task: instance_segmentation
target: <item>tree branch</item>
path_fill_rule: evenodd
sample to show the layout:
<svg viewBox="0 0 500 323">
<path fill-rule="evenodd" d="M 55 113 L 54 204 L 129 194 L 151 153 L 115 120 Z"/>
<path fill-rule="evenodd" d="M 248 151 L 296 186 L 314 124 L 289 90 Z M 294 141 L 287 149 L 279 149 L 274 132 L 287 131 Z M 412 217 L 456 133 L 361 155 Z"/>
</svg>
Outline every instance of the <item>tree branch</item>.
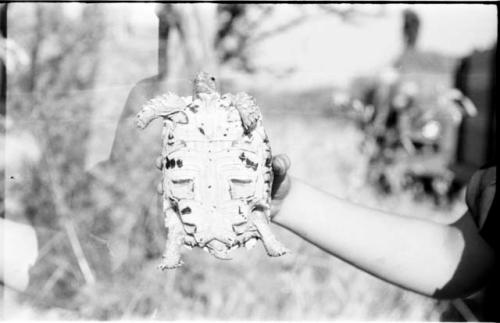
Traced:
<svg viewBox="0 0 500 323">
<path fill-rule="evenodd" d="M 298 25 L 303 23 L 312 17 L 313 16 L 302 14 L 304 15 L 302 15 L 291 20 L 285 23 L 270 30 L 265 31 L 252 38 L 250 38 L 249 43 L 254 44 L 259 42 L 265 39 L 273 36 L 277 34 L 281 33 L 294 27 L 297 27 Z"/>
</svg>

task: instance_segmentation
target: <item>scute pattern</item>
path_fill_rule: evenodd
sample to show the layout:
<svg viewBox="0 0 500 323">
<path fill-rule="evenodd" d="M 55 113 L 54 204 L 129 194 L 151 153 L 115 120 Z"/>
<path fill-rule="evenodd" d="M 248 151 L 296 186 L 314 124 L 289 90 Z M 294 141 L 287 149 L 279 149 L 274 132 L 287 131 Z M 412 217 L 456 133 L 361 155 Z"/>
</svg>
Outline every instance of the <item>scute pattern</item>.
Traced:
<svg viewBox="0 0 500 323">
<path fill-rule="evenodd" d="M 256 239 L 261 239 L 269 256 L 280 256 L 288 250 L 277 241 L 269 227 L 272 177 L 271 160 L 271 152 L 268 139 L 263 126 L 261 113 L 253 98 L 245 93 L 219 95 L 215 87 L 215 78 L 202 71 L 193 81 L 193 97 L 180 97 L 171 93 L 156 97 L 144 104 L 137 116 L 137 127 L 144 128 L 153 120 L 160 117 L 164 119 L 162 152 L 163 180 L 163 210 L 165 217 L 165 224 L 168 231 L 165 253 L 160 268 L 165 269 L 174 268 L 182 264 L 180 250 L 182 246 L 203 248 L 216 257 L 228 260 L 228 250 L 245 245 L 252 245 Z"/>
</svg>

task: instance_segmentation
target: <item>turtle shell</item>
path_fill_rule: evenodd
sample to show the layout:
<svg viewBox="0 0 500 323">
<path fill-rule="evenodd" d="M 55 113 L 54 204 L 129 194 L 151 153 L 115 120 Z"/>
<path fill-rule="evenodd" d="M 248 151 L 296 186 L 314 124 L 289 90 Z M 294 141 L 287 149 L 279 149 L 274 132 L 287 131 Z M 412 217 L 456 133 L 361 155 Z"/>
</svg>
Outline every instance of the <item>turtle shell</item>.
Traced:
<svg viewBox="0 0 500 323">
<path fill-rule="evenodd" d="M 203 248 L 218 258 L 227 259 L 229 250 L 245 245 L 253 244 L 256 239 L 262 239 L 269 255 L 276 256 L 285 253 L 286 249 L 275 239 L 268 226 L 270 211 L 272 176 L 270 145 L 262 123 L 262 115 L 253 98 L 244 93 L 221 95 L 215 91 L 210 93 L 201 93 L 192 97 L 182 97 L 169 93 L 149 101 L 138 115 L 138 126 L 145 127 L 153 118 L 162 117 L 164 124 L 162 137 L 163 205 L 166 226 L 168 230 L 167 243 L 162 268 L 173 268 L 181 264 L 179 247 L 183 246 Z"/>
</svg>

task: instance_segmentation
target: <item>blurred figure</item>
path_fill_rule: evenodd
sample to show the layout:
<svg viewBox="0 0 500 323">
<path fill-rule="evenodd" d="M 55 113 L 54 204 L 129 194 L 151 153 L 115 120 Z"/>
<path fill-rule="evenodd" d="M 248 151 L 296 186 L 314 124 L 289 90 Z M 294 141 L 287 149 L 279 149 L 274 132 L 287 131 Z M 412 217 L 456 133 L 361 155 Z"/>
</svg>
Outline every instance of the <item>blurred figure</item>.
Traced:
<svg viewBox="0 0 500 323">
<path fill-rule="evenodd" d="M 38 255 L 38 242 L 36 236 L 35 230 L 29 225 L 0 218 L 0 283 L 8 287 L 18 291 L 24 291 L 27 287 L 29 283 L 29 270 L 34 265 Z"/>
<path fill-rule="evenodd" d="M 29 281 L 29 271 L 36 261 L 38 254 L 38 241 L 33 227 L 28 224 L 22 209 L 22 195 L 19 191 L 19 187 L 23 185 L 23 178 L 26 174 L 26 167 L 38 163 L 40 156 L 40 149 L 35 139 L 28 131 L 16 129 L 11 119 L 5 116 L 5 102 L 0 102 L 2 106 L 2 114 L 0 118 L 0 146 L 3 151 L 0 161 L 0 171 L 5 181 L 0 193 L 3 203 L 0 212 L 0 284 L 21 292 L 27 288 Z M 0 19 L 2 27 L 0 39 L 0 62 L 2 69 L 2 76 L 0 80 L 0 87 L 2 92 L 6 90 L 6 74 L 14 72 L 18 69 L 28 65 L 29 59 L 24 49 L 15 42 L 2 36 L 6 34 L 5 24 L 7 5 L 2 5 Z M 4 92 L 0 96 L 2 101 L 7 100 Z"/>
<path fill-rule="evenodd" d="M 23 178 L 26 174 L 26 169 L 40 160 L 40 151 L 34 137 L 27 131 L 16 129 L 8 118 L 2 118 L 1 123 L 5 129 L 2 133 L 0 140 L 0 146 L 5 148 L 5 157 L 0 165 L 0 171 L 5 174 L 6 181 L 5 190 L 2 197 L 5 209 L 2 210 L 2 218 L 0 218 L 0 278 L 3 284 L 18 291 L 25 290 L 29 282 L 29 270 L 35 263 L 38 253 L 38 241 L 34 228 L 28 224 L 28 220 L 23 213 L 22 204 L 22 193 L 19 188 L 23 186 Z"/>
<path fill-rule="evenodd" d="M 405 47 L 409 49 L 415 47 L 418 38 L 420 25 L 420 20 L 417 14 L 413 11 L 409 9 L 405 9 L 403 13 L 403 35 Z"/>
<path fill-rule="evenodd" d="M 369 160 L 366 166 L 366 181 L 373 184 L 381 191 L 387 193 L 397 193 L 407 189 L 411 190 L 415 197 L 431 196 L 437 205 L 448 205 L 460 190 L 451 167 L 456 160 L 459 137 L 458 132 L 464 118 L 473 117 L 477 114 L 474 104 L 458 90 L 453 88 L 452 83 L 456 60 L 436 53 L 419 50 L 417 45 L 420 23 L 418 15 L 410 10 L 404 10 L 402 31 L 404 42 L 403 51 L 391 67 L 385 69 L 366 91 L 363 100 L 364 105 L 373 108 L 372 118 L 361 127 L 366 136 L 362 145 L 363 153 L 368 156 Z"/>
</svg>

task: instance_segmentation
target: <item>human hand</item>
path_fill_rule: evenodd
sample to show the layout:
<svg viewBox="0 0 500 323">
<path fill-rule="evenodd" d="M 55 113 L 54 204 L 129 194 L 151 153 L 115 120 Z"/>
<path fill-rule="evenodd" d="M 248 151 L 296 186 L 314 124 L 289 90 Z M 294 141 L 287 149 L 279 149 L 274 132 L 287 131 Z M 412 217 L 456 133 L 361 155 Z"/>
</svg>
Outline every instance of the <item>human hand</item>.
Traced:
<svg viewBox="0 0 500 323">
<path fill-rule="evenodd" d="M 272 164 L 272 168 L 274 176 L 271 192 L 272 201 L 271 202 L 271 219 L 275 217 L 280 210 L 283 201 L 288 194 L 290 190 L 291 186 L 291 181 L 289 175 L 287 174 L 291 164 L 289 157 L 285 154 L 281 154 L 273 157 Z"/>
<path fill-rule="evenodd" d="M 281 155 L 274 156 L 272 162 L 272 168 L 274 176 L 271 192 L 272 201 L 271 202 L 271 219 L 279 212 L 282 203 L 285 198 L 290 190 L 291 184 L 290 178 L 287 173 L 290 167 L 290 160 L 287 155 L 283 154 L 279 154 Z M 162 168 L 162 158 L 160 155 L 155 162 L 156 167 L 161 170 Z M 163 190 L 162 181 L 160 181 L 157 186 L 157 191 L 159 194 L 163 194 Z"/>
</svg>

